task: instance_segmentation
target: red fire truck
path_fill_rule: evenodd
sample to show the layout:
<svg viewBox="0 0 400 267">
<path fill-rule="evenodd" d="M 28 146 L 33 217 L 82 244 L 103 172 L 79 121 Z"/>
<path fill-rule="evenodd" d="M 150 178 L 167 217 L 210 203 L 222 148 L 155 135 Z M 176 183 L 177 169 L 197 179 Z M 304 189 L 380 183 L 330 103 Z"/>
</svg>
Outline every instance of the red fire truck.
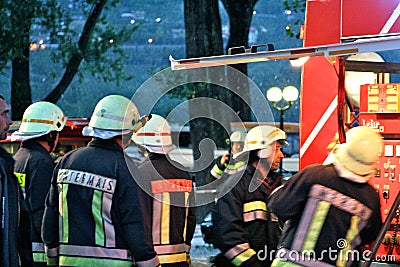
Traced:
<svg viewBox="0 0 400 267">
<path fill-rule="evenodd" d="M 86 118 L 68 118 L 65 126 L 60 133 L 59 141 L 58 145 L 56 149 L 52 154 L 53 157 L 56 158 L 71 150 L 79 147 L 84 146 L 91 140 L 91 137 L 87 137 L 82 135 L 82 130 L 90 121 Z M 11 126 L 6 140 L 0 140 L 0 145 L 7 150 L 7 152 L 11 153 L 12 155 L 16 153 L 20 145 L 20 141 L 11 142 L 11 133 L 19 129 L 20 122 L 14 122 Z"/>
</svg>

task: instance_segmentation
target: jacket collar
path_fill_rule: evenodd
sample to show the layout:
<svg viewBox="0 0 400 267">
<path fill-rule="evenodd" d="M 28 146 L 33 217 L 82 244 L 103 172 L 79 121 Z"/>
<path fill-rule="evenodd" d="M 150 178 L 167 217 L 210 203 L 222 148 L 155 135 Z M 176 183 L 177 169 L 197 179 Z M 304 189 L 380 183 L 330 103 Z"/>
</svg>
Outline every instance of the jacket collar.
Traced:
<svg viewBox="0 0 400 267">
<path fill-rule="evenodd" d="M 5 163 L 6 161 L 7 167 L 8 167 L 10 172 L 13 172 L 14 164 L 15 161 L 14 160 L 10 154 L 2 147 L 0 145 L 0 158 L 4 159 Z"/>
<path fill-rule="evenodd" d="M 97 147 L 106 149 L 120 151 L 122 154 L 123 150 L 122 147 L 115 141 L 111 139 L 107 139 L 93 138 L 88 144 L 89 147 Z"/>
<path fill-rule="evenodd" d="M 365 176 L 361 176 L 354 173 L 350 171 L 343 166 L 337 161 L 339 160 L 334 159 L 332 163 L 335 169 L 338 173 L 339 177 L 358 183 L 366 183 L 370 178 L 372 174 L 367 175 Z"/>
<path fill-rule="evenodd" d="M 24 148 L 39 150 L 45 152 L 49 153 L 42 145 L 35 141 L 31 140 L 26 140 L 28 141 L 23 141 L 21 145 Z"/>
</svg>

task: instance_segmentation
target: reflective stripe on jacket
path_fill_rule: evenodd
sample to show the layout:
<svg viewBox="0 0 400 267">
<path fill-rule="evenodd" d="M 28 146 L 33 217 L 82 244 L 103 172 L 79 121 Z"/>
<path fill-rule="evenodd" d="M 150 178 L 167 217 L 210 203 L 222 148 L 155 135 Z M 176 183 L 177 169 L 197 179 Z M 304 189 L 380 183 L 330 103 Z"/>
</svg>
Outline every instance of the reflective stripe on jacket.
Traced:
<svg viewBox="0 0 400 267">
<path fill-rule="evenodd" d="M 374 240 L 381 226 L 379 199 L 374 189 L 368 183 L 358 183 L 339 176 L 333 164 L 329 165 L 312 165 L 296 174 L 281 188 L 272 194 L 268 206 L 281 220 L 287 220 L 285 225 L 280 243 L 281 250 L 277 254 L 278 259 L 274 260 L 274 266 L 291 266 L 287 264 L 302 264 L 306 266 L 348 266 L 362 258 L 351 257 L 351 253 L 358 253 L 357 248 Z"/>
<path fill-rule="evenodd" d="M 75 150 L 65 155 L 57 165 L 53 174 L 52 185 L 47 200 L 43 223 L 43 239 L 49 248 L 59 247 L 59 266 L 131 266 L 134 260 L 138 266 L 158 266 L 158 260 L 152 244 L 150 228 L 146 218 L 150 216 L 144 208 L 149 197 L 143 192 L 134 180 L 139 178 L 137 167 L 123 152 L 121 147 L 114 140 L 103 140 L 94 138 L 86 147 Z"/>
<path fill-rule="evenodd" d="M 184 167 L 177 162 L 172 160 L 164 155 L 160 154 L 151 153 L 148 158 L 141 163 L 139 168 L 141 175 L 146 182 L 145 187 L 152 196 L 152 200 L 149 208 L 152 212 L 152 217 L 151 221 L 152 229 L 153 243 L 161 264 L 170 264 L 182 262 L 186 262 L 186 255 L 190 248 L 191 241 L 193 237 L 196 225 L 195 212 L 195 198 L 192 181 L 188 172 L 184 171 Z"/>
<path fill-rule="evenodd" d="M 30 229 L 31 233 L 33 260 L 37 263 L 45 263 L 46 259 L 44 249 L 44 244 L 41 238 L 41 228 L 45 204 L 45 199 L 50 188 L 51 181 L 54 164 L 49 152 L 40 144 L 33 140 L 29 140 L 22 142 L 21 147 L 14 156 L 15 164 L 14 171 L 20 186 L 31 217 L 31 225 Z"/>
<path fill-rule="evenodd" d="M 224 173 L 224 172 L 229 175 L 231 175 L 241 170 L 246 164 L 245 162 L 241 161 L 237 161 L 231 158 L 229 162 L 226 164 L 222 165 L 220 162 L 222 156 L 218 156 L 214 161 L 215 162 L 210 172 L 212 176 L 216 179 L 217 179 L 221 178 Z"/>
<path fill-rule="evenodd" d="M 270 191 L 269 180 L 276 181 L 278 175 L 274 173 L 270 173 L 268 178 L 263 179 L 261 173 L 256 170 L 253 166 L 247 165 L 246 169 L 233 175 L 229 179 L 238 182 L 233 188 L 218 200 L 213 210 L 213 219 L 215 238 L 215 246 L 221 250 L 225 257 L 229 259 L 232 264 L 239 266 L 246 264 L 251 261 L 257 261 L 251 264 L 265 265 L 270 262 L 268 258 L 262 259 L 255 259 L 256 255 L 267 248 L 271 249 L 275 249 L 280 235 L 280 230 L 277 222 L 272 221 L 269 212 L 267 212 L 267 201 Z"/>
</svg>

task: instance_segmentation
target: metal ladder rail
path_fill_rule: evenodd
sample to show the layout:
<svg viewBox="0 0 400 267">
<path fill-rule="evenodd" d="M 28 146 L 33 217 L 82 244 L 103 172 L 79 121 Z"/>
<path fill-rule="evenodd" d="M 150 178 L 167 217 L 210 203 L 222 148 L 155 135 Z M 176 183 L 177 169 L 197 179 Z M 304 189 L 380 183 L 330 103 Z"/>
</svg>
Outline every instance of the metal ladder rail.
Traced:
<svg viewBox="0 0 400 267">
<path fill-rule="evenodd" d="M 400 202 L 400 192 L 398 192 L 397 196 L 383 225 L 379 233 L 371 250 L 371 253 L 369 259 L 363 263 L 362 267 L 368 267 L 372 264 L 372 259 L 374 259 L 377 251 L 382 242 L 385 235 L 390 226 L 391 222 L 393 219 L 396 213 L 399 208 Z"/>
</svg>

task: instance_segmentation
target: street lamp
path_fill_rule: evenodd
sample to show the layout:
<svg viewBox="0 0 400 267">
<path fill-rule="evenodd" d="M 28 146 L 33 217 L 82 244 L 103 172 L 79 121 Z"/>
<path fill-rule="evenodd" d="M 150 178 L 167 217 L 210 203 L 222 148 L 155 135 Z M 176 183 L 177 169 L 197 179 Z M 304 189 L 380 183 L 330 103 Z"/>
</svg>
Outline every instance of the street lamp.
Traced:
<svg viewBox="0 0 400 267">
<path fill-rule="evenodd" d="M 298 89 L 296 87 L 292 86 L 287 86 L 282 90 L 277 87 L 272 87 L 268 89 L 266 94 L 268 101 L 272 102 L 273 108 L 274 108 L 280 112 L 280 129 L 284 130 L 284 112 L 289 109 L 290 109 L 293 103 L 298 99 L 299 93 Z M 280 100 L 283 100 L 287 103 L 283 106 L 278 106 L 278 102 L 282 101 Z"/>
<path fill-rule="evenodd" d="M 271 87 L 271 88 L 267 90 L 266 95 L 267 99 L 272 103 L 273 108 L 274 108 L 279 111 L 280 115 L 280 129 L 284 131 L 284 112 L 289 109 L 290 109 L 293 103 L 297 100 L 299 96 L 299 92 L 297 88 L 293 86 L 287 86 L 282 90 L 278 87 Z M 282 174 L 282 160 L 280 163 L 279 169 L 279 173 Z M 287 102 L 283 105 L 279 105 L 278 107 L 278 102 Z"/>
</svg>

